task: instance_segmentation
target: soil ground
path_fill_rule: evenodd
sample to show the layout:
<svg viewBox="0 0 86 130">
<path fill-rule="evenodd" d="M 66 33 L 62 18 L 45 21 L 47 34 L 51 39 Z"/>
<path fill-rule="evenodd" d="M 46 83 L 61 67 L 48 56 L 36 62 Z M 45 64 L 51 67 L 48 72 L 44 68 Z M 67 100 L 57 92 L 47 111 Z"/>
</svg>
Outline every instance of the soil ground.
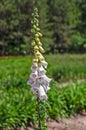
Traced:
<svg viewBox="0 0 86 130">
<path fill-rule="evenodd" d="M 51 119 L 47 121 L 48 129 L 49 130 L 86 130 L 86 115 L 76 115 L 72 117 L 69 119 L 65 119 L 67 118 L 63 119 L 59 120 L 60 121 L 51 120 Z M 34 128 L 32 128 L 28 127 L 27 130 L 34 130 Z"/>
</svg>

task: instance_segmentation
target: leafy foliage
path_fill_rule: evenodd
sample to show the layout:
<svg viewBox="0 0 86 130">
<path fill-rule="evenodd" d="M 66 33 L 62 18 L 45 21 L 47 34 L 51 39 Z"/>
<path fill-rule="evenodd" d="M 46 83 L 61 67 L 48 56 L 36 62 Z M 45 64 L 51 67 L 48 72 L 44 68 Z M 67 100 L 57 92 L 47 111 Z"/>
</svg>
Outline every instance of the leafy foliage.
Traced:
<svg viewBox="0 0 86 130">
<path fill-rule="evenodd" d="M 85 22 L 86 24 L 85 15 L 85 9 L 86 3 L 85 5 L 85 0 L 65 0 L 67 1 L 61 0 L 52 0 L 54 1 L 48 0 L 28 0 L 30 1 L 26 0 L 22 1 L 23 0 L 1 0 L 0 3 L 0 55 L 7 55 L 12 54 L 16 55 L 20 54 L 24 55 L 29 53 L 30 55 L 31 51 L 30 42 L 32 37 L 30 32 L 31 26 L 31 15 L 35 6 L 39 9 L 40 21 L 40 27 L 44 36 L 43 37 L 44 48 L 46 48 L 46 53 L 50 53 L 65 52 L 76 51 L 76 49 L 75 48 L 77 48 L 77 52 L 80 52 L 82 49 L 82 53 L 86 51 L 86 35 Z M 79 44 L 77 43 L 76 47 L 75 46 L 76 42 L 76 38 L 72 40 L 72 36 L 83 39 L 84 37 L 84 41 L 82 46 L 80 46 L 81 50 L 79 48 Z"/>
<path fill-rule="evenodd" d="M 85 68 L 86 64 L 85 60 L 86 62 L 86 55 L 79 55 L 69 54 L 71 55 L 66 54 L 64 55 L 55 55 L 51 56 L 53 55 L 47 56 L 47 57 L 49 65 L 48 72 L 49 76 L 50 76 L 56 81 L 61 81 L 59 82 L 65 81 L 67 82 L 71 80 L 81 79 L 85 79 L 86 77 L 86 70 Z M 84 60 L 84 65 L 83 63 Z"/>
<path fill-rule="evenodd" d="M 72 44 L 70 36 L 75 32 L 74 28 L 76 28 L 76 26 L 79 22 L 79 14 L 80 16 L 79 10 L 76 4 L 73 0 L 72 1 L 68 0 L 64 1 L 66 0 L 55 0 L 53 1 L 49 1 L 50 7 L 50 20 L 52 23 L 53 24 L 52 27 L 54 29 L 53 36 L 55 44 L 54 48 L 55 46 L 54 50 L 57 49 L 55 50 L 59 49 L 60 53 L 61 52 L 67 51 L 68 47 L 69 49 L 71 45 Z M 52 7 L 52 11 L 51 9 Z"/>
<path fill-rule="evenodd" d="M 3 0 L 3 1 L 1 0 L 0 5 L 1 9 L 0 7 L 0 18 L 1 16 L 0 23 L 0 40 L 1 44 L 0 45 L 1 45 L 2 55 L 4 54 L 8 54 L 9 51 L 9 54 L 26 53 L 25 51 L 27 51 L 27 47 L 30 46 L 26 44 L 28 44 L 30 40 L 29 35 L 30 37 L 31 18 L 31 14 L 33 7 L 33 1 L 29 0 L 30 1 L 26 0 L 24 1 L 18 0 L 19 1 L 13 0 L 14 1 L 8 0 Z M 26 45 L 24 48 L 25 43 Z"/>
<path fill-rule="evenodd" d="M 6 129 L 22 127 L 20 126 L 26 127 L 31 120 L 34 123 L 36 116 L 35 114 L 36 106 L 35 98 L 33 97 L 29 87 L 26 84 L 28 78 L 28 74 L 30 73 L 31 59 L 33 58 L 29 57 L 2 57 L 4 58 L 0 58 L 0 128 L 4 128 L 4 127 L 8 128 Z M 69 117 L 70 115 L 80 111 L 83 109 L 86 109 L 86 82 L 82 83 L 79 84 L 75 82 L 73 85 L 70 85 L 64 88 L 59 88 L 57 82 L 57 78 L 55 82 L 55 80 L 52 81 L 51 85 L 51 89 L 48 93 L 49 98 L 48 103 L 49 101 L 50 106 L 47 106 L 48 116 L 52 118 L 59 118 L 64 116 Z M 85 60 L 86 56 L 84 55 L 80 57 L 80 55 L 72 55 L 68 56 L 68 55 L 63 56 L 59 55 L 51 55 L 46 57 L 49 63 L 48 74 L 54 79 L 56 77 L 52 77 L 55 71 L 55 65 L 57 69 L 57 65 L 59 67 L 56 71 L 57 73 L 62 70 L 63 70 L 62 76 L 63 74 L 63 78 L 68 78 L 72 79 L 70 74 L 72 71 L 72 78 L 78 76 L 86 78 L 86 71 L 85 73 L 86 64 Z M 71 62 L 70 64 L 70 60 L 71 58 Z M 84 60 L 84 64 L 83 66 L 83 62 Z M 58 56 L 58 61 L 57 59 Z M 52 58 L 52 63 L 51 61 Z M 61 81 L 63 80 L 62 78 Z"/>
</svg>

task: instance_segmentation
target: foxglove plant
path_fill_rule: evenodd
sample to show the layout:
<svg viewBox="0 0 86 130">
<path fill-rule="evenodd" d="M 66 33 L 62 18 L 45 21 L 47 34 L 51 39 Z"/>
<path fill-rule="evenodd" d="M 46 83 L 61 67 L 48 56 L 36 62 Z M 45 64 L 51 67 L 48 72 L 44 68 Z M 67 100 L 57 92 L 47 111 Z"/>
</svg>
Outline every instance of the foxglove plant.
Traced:
<svg viewBox="0 0 86 130">
<path fill-rule="evenodd" d="M 51 80 L 51 79 L 46 76 L 46 70 L 48 63 L 46 62 L 44 57 L 43 54 L 45 51 L 42 46 L 42 44 L 40 40 L 40 39 L 42 36 L 41 32 L 40 34 L 39 22 L 38 17 L 39 17 L 38 13 L 38 9 L 36 8 L 35 8 L 33 13 L 32 14 L 32 18 L 33 16 L 31 23 L 32 23 L 32 27 L 31 32 L 32 32 L 34 37 L 32 42 L 31 44 L 33 48 L 34 52 L 34 58 L 32 62 L 31 71 L 32 71 L 30 75 L 29 80 L 28 79 L 27 84 L 31 86 L 31 90 L 34 95 L 36 95 L 37 99 L 37 111 L 36 109 L 37 113 L 38 117 L 37 116 L 38 124 L 38 129 L 35 130 L 45 130 L 47 129 L 43 126 L 46 126 L 42 124 L 45 123 L 45 117 L 47 116 L 44 116 L 44 113 L 46 113 L 45 110 L 45 99 L 46 101 L 48 97 L 47 95 L 47 91 L 50 89 L 49 84 Z"/>
<path fill-rule="evenodd" d="M 51 80 L 51 79 L 46 76 L 46 72 L 45 68 L 46 69 L 48 64 L 45 60 L 45 59 L 42 54 L 45 52 L 42 46 L 42 44 L 40 40 L 40 37 L 42 37 L 42 34 L 38 31 L 40 31 L 38 17 L 39 17 L 37 8 L 35 8 L 34 11 L 34 13 L 32 13 L 33 19 L 31 22 L 33 24 L 33 28 L 31 29 L 31 33 L 32 32 L 34 36 L 34 40 L 32 42 L 32 46 L 34 50 L 34 54 L 35 58 L 34 57 L 32 65 L 31 67 L 31 71 L 33 72 L 31 72 L 29 80 L 28 79 L 27 84 L 31 86 L 31 89 L 33 93 L 34 94 L 38 96 L 40 100 L 46 100 L 48 98 L 46 92 L 50 89 L 49 84 Z"/>
</svg>

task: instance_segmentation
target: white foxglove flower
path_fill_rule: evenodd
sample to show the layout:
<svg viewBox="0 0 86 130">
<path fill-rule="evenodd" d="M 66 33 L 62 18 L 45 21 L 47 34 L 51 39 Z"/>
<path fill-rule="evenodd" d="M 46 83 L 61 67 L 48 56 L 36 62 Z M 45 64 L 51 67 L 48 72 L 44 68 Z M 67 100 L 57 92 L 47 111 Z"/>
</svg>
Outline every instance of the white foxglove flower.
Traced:
<svg viewBox="0 0 86 130">
<path fill-rule="evenodd" d="M 49 78 L 45 75 L 41 76 L 40 75 L 37 79 L 37 82 L 41 84 L 49 84 L 51 80 L 50 78 Z"/>
<path fill-rule="evenodd" d="M 41 76 L 40 75 L 37 79 L 37 81 L 39 84 L 43 84 L 44 82 L 44 78 Z"/>
<path fill-rule="evenodd" d="M 46 93 L 49 89 L 50 90 L 49 84 L 47 85 L 42 85 Z"/>
<path fill-rule="evenodd" d="M 31 89 L 33 93 L 34 94 L 38 95 L 40 100 L 46 100 L 48 98 L 45 92 L 44 87 L 40 86 L 42 85 L 36 84 L 31 88 Z"/>
<path fill-rule="evenodd" d="M 38 94 L 40 85 L 36 83 L 31 86 L 31 91 L 32 89 L 33 94 Z"/>
<path fill-rule="evenodd" d="M 27 82 L 27 85 L 34 86 L 36 84 L 36 80 L 34 80 L 30 78 Z"/>
<path fill-rule="evenodd" d="M 38 68 L 38 72 L 39 76 L 45 75 L 46 71 L 41 64 L 40 66 L 39 64 Z"/>
<path fill-rule="evenodd" d="M 33 63 L 31 67 L 32 72 L 38 71 L 37 70 L 38 68 L 38 64 L 37 63 Z"/>
<path fill-rule="evenodd" d="M 47 77 L 46 75 L 41 76 L 44 78 L 44 82 L 51 83 L 49 82 L 53 79 Z"/>
<path fill-rule="evenodd" d="M 46 69 L 48 64 L 45 60 L 44 60 L 39 61 L 41 62 L 41 66 L 42 64 Z"/>
<path fill-rule="evenodd" d="M 38 88 L 34 87 L 32 87 L 31 90 L 33 94 L 38 95 Z"/>
<path fill-rule="evenodd" d="M 42 100 L 46 100 L 48 98 L 43 87 L 40 85 L 39 90 L 38 88 L 39 99 Z"/>
<path fill-rule="evenodd" d="M 31 80 L 32 79 L 36 79 L 38 76 L 38 72 L 36 70 L 34 73 L 33 71 L 30 75 Z"/>
</svg>

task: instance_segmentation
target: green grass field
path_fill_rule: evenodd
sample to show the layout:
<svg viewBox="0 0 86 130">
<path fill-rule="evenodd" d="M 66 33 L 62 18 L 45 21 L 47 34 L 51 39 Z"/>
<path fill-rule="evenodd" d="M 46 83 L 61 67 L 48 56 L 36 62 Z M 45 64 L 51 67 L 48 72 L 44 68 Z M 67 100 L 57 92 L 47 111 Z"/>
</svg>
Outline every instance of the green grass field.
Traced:
<svg viewBox="0 0 86 130">
<path fill-rule="evenodd" d="M 35 108 L 36 106 L 35 99 L 31 92 L 30 87 L 26 83 L 29 77 L 29 75 L 31 71 L 30 69 L 33 57 L 29 56 L 24 56 L 26 57 L 1 57 L 0 60 L 0 128 L 7 127 L 5 128 L 10 128 L 10 126 L 16 127 L 21 126 L 22 126 L 27 123 L 28 120 L 33 121 L 35 117 Z M 86 79 L 86 55 L 70 55 L 64 54 L 66 55 L 52 55 L 46 56 L 46 59 L 49 63 L 47 71 L 47 75 L 52 78 L 51 86 L 51 90 L 48 93 L 49 98 L 48 102 L 50 106 L 48 109 L 48 114 L 50 118 L 55 118 L 64 117 L 64 116 L 68 117 L 75 113 L 75 112 L 79 112 L 86 109 L 86 80 L 82 83 L 78 84 L 75 79 Z M 67 82 L 70 80 L 74 81 L 74 84 L 70 85 L 70 83 L 67 87 L 63 88 L 59 88 L 58 86 L 58 82 Z"/>
</svg>

